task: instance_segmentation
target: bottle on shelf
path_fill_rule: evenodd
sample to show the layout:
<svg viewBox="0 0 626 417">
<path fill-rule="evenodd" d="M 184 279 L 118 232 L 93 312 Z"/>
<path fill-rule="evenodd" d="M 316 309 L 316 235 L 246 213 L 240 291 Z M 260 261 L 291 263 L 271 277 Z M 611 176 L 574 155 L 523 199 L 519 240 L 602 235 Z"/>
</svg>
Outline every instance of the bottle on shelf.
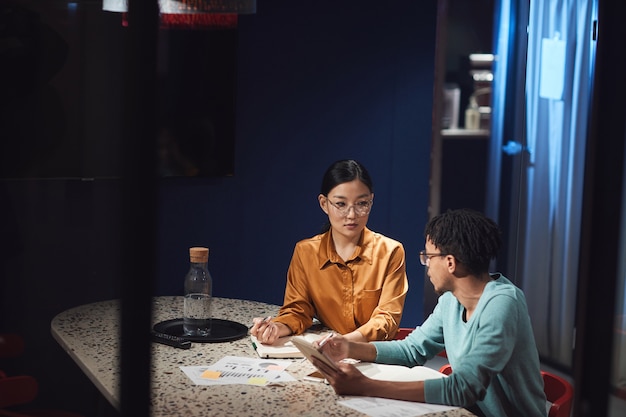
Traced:
<svg viewBox="0 0 626 417">
<path fill-rule="evenodd" d="M 476 98 L 472 95 L 469 100 L 469 104 L 465 112 L 465 129 L 471 130 L 475 130 L 479 129 L 480 125 L 480 113 Z"/>
<path fill-rule="evenodd" d="M 184 284 L 184 307 L 183 324 L 184 334 L 188 336 L 197 336 L 202 337 L 211 335 L 211 313 L 212 291 L 212 278 L 208 269 L 208 261 L 209 249 L 204 247 L 193 247 L 189 249 L 190 259 L 190 268 L 185 277 Z"/>
</svg>

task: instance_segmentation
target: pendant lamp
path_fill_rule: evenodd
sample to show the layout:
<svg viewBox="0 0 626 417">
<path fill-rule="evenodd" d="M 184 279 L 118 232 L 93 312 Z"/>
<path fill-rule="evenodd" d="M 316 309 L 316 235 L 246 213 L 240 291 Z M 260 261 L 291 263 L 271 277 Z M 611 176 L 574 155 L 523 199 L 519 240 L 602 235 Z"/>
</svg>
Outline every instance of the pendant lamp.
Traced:
<svg viewBox="0 0 626 417">
<path fill-rule="evenodd" d="M 162 28 L 235 28 L 237 24 L 237 15 L 242 14 L 252 14 L 256 12 L 256 0 L 158 0 Z M 123 13 L 123 25 L 128 25 L 128 0 L 103 0 L 103 10 Z M 134 0 L 138 2 L 147 0 Z"/>
</svg>

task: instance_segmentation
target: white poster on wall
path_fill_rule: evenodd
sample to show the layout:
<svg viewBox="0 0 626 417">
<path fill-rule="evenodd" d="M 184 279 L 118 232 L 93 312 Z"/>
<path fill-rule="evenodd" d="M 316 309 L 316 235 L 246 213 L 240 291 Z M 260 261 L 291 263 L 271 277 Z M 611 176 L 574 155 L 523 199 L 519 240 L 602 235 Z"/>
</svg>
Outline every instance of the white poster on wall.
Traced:
<svg viewBox="0 0 626 417">
<path fill-rule="evenodd" d="M 565 72 L 565 61 L 566 43 L 564 40 L 560 40 L 558 35 L 554 38 L 544 38 L 542 41 L 540 77 L 540 97 L 549 99 L 562 100 L 563 95 Z"/>
</svg>

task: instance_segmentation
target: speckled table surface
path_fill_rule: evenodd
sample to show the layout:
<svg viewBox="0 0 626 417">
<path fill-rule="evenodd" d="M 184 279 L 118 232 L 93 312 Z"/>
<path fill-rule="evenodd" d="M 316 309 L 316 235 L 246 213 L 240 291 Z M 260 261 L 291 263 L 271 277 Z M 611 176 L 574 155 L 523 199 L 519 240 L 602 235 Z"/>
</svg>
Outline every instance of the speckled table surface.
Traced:
<svg viewBox="0 0 626 417">
<path fill-rule="evenodd" d="M 303 416 L 364 416 L 364 414 L 336 403 L 343 398 L 336 395 L 331 387 L 322 383 L 303 381 L 302 377 L 315 369 L 306 359 L 294 360 L 287 370 L 298 380 L 277 386 L 227 385 L 197 386 L 180 370 L 180 366 L 199 366 L 212 364 L 225 356 L 257 357 L 248 336 L 238 340 L 221 343 L 193 343 L 190 349 L 178 349 L 162 344 L 152 343 L 152 389 L 151 404 L 153 417 L 170 416 Z M 80 306 L 61 313 L 52 320 L 51 329 L 54 337 L 114 407 L 119 408 L 119 358 L 120 304 L 118 300 L 110 300 Z M 213 317 L 229 320 L 248 325 L 254 317 L 276 315 L 279 306 L 259 302 L 215 297 L 213 307 Z M 154 298 L 153 323 L 182 317 L 183 298 L 179 296 L 167 296 Z M 458 409 L 452 411 L 433 413 L 428 416 L 454 417 L 474 416 L 466 410 Z"/>
</svg>

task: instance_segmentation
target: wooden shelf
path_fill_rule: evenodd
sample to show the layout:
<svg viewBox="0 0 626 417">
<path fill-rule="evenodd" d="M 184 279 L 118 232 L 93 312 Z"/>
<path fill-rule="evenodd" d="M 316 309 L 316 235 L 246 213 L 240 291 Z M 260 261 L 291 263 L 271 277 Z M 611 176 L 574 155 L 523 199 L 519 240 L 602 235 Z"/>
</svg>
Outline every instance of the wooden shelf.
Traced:
<svg viewBox="0 0 626 417">
<path fill-rule="evenodd" d="M 465 137 L 478 138 L 476 137 L 488 138 L 490 135 L 490 131 L 487 129 L 477 129 L 473 130 L 469 129 L 445 129 L 441 130 L 441 137 L 448 137 L 461 138 Z"/>
</svg>

